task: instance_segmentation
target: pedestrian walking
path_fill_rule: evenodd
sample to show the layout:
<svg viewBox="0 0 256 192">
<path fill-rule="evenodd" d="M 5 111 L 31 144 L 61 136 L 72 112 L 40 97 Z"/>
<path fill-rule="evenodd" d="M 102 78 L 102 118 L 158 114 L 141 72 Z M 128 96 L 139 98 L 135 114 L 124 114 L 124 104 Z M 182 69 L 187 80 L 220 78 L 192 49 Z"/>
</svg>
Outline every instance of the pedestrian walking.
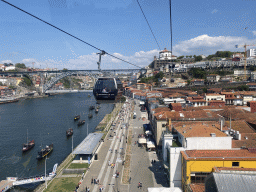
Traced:
<svg viewBox="0 0 256 192">
<path fill-rule="evenodd" d="M 88 189 L 86 185 L 86 190 L 85 191 L 87 192 L 88 190 Z"/>
<path fill-rule="evenodd" d="M 99 184 L 99 179 L 97 179 L 97 184 Z"/>
<path fill-rule="evenodd" d="M 88 186 L 87 192 L 90 192 L 90 188 Z"/>
<path fill-rule="evenodd" d="M 91 184 L 93 184 L 93 177 L 91 180 Z"/>
</svg>

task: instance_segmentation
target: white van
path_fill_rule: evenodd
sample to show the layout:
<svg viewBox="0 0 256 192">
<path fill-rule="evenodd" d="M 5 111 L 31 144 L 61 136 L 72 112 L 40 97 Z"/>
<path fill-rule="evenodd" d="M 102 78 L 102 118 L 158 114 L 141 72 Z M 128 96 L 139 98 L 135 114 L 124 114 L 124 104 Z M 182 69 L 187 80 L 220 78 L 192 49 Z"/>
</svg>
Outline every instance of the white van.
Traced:
<svg viewBox="0 0 256 192">
<path fill-rule="evenodd" d="M 133 119 L 136 119 L 137 116 L 135 111 L 133 114 Z"/>
</svg>

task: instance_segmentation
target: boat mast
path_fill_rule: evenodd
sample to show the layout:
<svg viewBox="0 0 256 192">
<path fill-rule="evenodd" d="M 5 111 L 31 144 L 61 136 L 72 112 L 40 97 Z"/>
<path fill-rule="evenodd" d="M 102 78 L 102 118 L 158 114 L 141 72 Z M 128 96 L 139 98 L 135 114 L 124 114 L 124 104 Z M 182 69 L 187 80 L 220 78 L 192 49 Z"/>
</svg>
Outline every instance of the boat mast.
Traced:
<svg viewBox="0 0 256 192">
<path fill-rule="evenodd" d="M 28 144 L 28 128 L 27 130 L 27 146 Z"/>
</svg>

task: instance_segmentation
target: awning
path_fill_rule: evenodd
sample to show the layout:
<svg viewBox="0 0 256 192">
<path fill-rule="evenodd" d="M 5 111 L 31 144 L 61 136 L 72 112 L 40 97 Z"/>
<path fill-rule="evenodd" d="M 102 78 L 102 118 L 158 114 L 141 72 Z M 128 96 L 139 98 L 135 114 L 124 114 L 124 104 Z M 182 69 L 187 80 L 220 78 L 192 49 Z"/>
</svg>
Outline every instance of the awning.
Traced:
<svg viewBox="0 0 256 192">
<path fill-rule="evenodd" d="M 139 144 L 146 144 L 147 143 L 146 138 L 139 138 Z"/>
<path fill-rule="evenodd" d="M 153 142 L 152 141 L 148 141 L 147 144 L 147 148 L 155 148 L 155 146 Z"/>
<path fill-rule="evenodd" d="M 152 135 L 152 132 L 147 130 L 146 132 L 145 130 L 145 134 L 150 135 Z"/>
</svg>

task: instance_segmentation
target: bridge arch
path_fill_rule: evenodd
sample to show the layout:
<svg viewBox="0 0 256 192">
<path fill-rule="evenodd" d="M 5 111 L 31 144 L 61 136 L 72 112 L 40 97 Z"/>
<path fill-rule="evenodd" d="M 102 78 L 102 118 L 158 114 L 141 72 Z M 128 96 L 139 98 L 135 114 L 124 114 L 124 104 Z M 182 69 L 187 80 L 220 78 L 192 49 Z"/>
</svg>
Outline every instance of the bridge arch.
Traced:
<svg viewBox="0 0 256 192">
<path fill-rule="evenodd" d="M 55 85 L 59 80 L 64 78 L 68 76 L 77 75 L 84 75 L 92 77 L 95 79 L 97 79 L 100 75 L 101 77 L 102 73 L 98 71 L 61 71 L 61 73 L 58 72 L 58 75 L 54 77 L 53 77 L 45 84 L 43 86 L 42 92 L 44 93 Z"/>
</svg>

